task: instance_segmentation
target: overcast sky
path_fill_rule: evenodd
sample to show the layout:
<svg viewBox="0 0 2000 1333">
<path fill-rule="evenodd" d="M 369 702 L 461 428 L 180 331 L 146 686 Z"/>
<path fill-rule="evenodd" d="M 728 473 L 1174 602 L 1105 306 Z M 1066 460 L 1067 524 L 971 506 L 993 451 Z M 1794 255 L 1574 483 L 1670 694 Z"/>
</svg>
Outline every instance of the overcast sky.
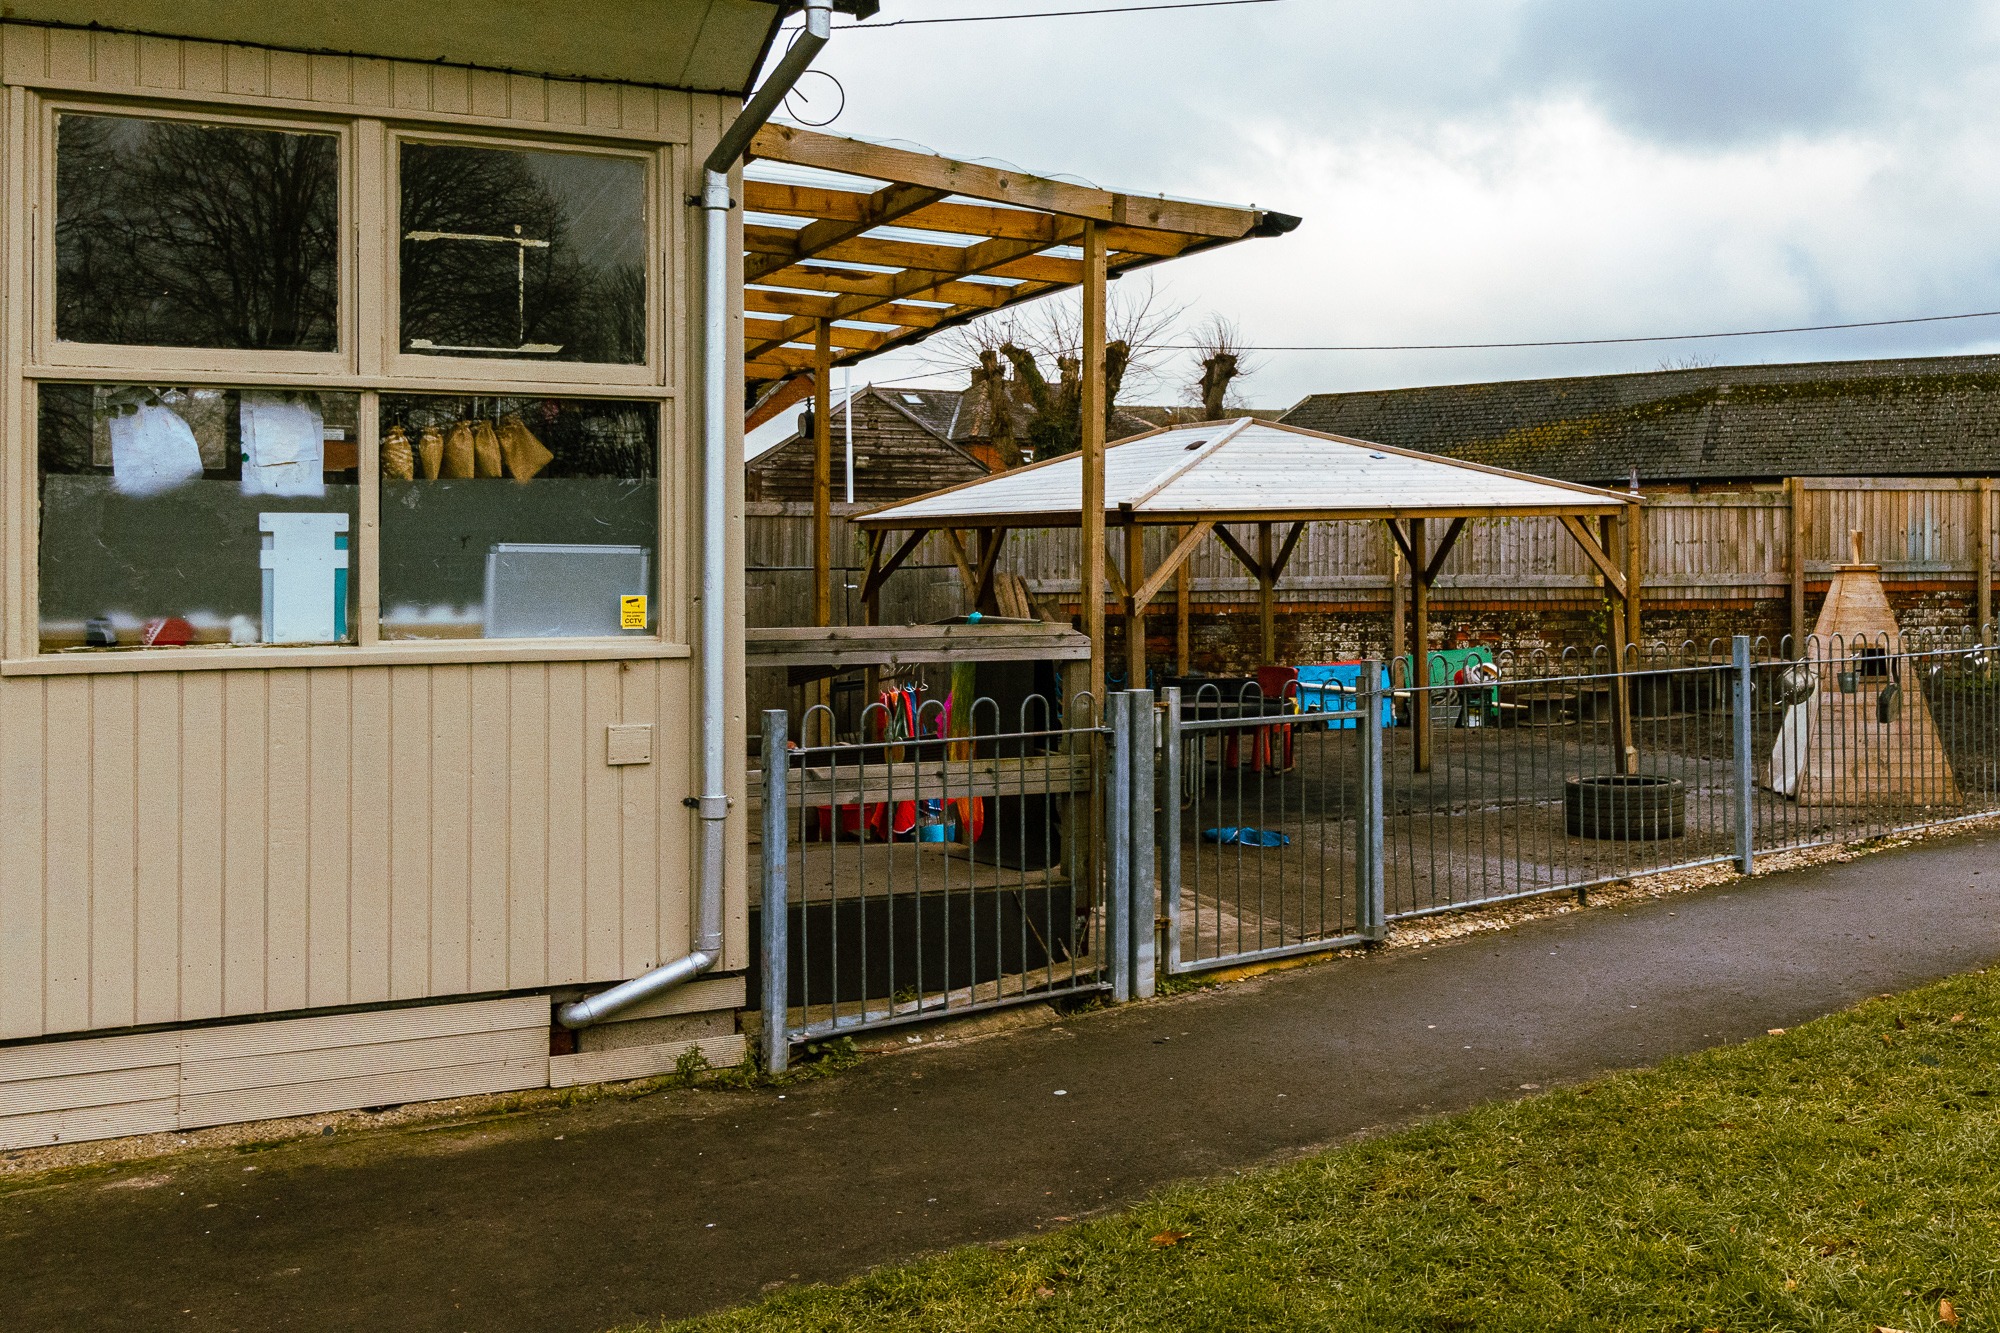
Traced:
<svg viewBox="0 0 2000 1333">
<path fill-rule="evenodd" d="M 2000 2 L 1941 0 L 1287 0 L 1228 8 L 839 31 L 818 63 L 844 86 L 846 109 L 829 128 L 1116 187 L 1257 205 L 1303 216 L 1298 231 L 1154 269 L 1169 298 L 1235 320 L 1250 344 L 1451 342 L 1621 336 L 1865 320 L 2000 308 Z M 1905 328 L 1676 344 L 1473 352 L 1266 353 L 1244 391 L 1256 405 L 1289 405 L 1310 392 L 1645 369 L 1690 356 L 1727 364 L 2000 350 L 2000 319 Z M 884 0 L 877 21 L 1104 6 L 1114 0 Z M 927 366 L 899 353 L 866 364 L 856 378 L 886 382 Z M 830 110 L 823 82 L 805 111 Z"/>
</svg>

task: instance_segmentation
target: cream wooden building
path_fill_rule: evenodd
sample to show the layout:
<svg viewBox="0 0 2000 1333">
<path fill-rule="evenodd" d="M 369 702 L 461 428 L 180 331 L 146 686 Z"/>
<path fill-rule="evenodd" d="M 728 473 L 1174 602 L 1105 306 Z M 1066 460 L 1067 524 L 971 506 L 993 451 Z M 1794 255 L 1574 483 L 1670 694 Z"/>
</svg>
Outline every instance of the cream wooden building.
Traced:
<svg viewBox="0 0 2000 1333">
<path fill-rule="evenodd" d="M 0 1148 L 655 1072 L 695 1044 L 716 1064 L 739 1059 L 746 872 L 743 818 L 701 806 L 702 719 L 716 720 L 740 786 L 744 737 L 740 629 L 712 693 L 702 681 L 703 160 L 737 116 L 786 6 L 754 0 L 611 0 L 302 6 L 168 0 L 19 0 L 1 24 L 0 394 L 7 423 L 0 514 Z M 699 952 L 691 911 L 707 820 L 725 830 L 721 944 L 693 980 L 565 1038 L 551 1008 Z M 741 366 L 741 210 L 730 215 L 725 353 Z M 740 626 L 741 559 L 730 537 L 720 623 Z M 740 512 L 740 411 L 724 423 L 730 512 Z"/>
</svg>

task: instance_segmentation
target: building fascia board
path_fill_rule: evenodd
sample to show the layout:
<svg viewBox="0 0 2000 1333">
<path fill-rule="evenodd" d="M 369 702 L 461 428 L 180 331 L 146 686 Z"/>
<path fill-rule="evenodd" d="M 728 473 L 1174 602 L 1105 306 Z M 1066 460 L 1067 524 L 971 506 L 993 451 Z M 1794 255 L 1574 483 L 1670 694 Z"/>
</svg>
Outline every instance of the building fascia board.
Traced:
<svg viewBox="0 0 2000 1333">
<path fill-rule="evenodd" d="M 560 6 L 512 0 L 435 0 L 417 7 L 388 0 L 345 0 L 339 4 L 291 5 L 238 0 L 16 0 L 5 8 L 8 22 L 108 30 L 329 54 L 375 57 L 735 95 L 746 94 L 778 29 L 785 7 L 762 0 L 585 0 L 579 5 Z"/>
</svg>

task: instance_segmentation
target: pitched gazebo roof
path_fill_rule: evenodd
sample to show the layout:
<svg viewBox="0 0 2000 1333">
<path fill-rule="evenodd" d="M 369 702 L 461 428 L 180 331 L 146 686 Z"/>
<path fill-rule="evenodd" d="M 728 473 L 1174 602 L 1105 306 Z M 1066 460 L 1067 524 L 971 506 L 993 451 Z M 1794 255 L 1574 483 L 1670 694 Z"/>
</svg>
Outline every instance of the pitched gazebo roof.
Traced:
<svg viewBox="0 0 2000 1333">
<path fill-rule="evenodd" d="M 1634 496 L 1247 418 L 1162 429 L 1106 448 L 1104 470 L 1105 510 L 1115 524 L 1175 524 L 1433 517 L 1457 518 L 1615 514 L 1637 501 Z M 858 519 L 870 530 L 1076 526 L 1081 522 L 1082 458 L 1074 453 L 888 506 Z"/>
<path fill-rule="evenodd" d="M 1248 418 L 1170 427 L 1107 447 L 1102 454 L 1103 528 L 1085 524 L 1083 455 L 1067 455 L 890 505 L 855 520 L 872 538 L 862 600 L 872 608 L 884 580 L 908 560 L 929 533 L 942 532 L 975 609 L 988 601 L 999 552 L 1012 529 L 1082 527 L 1081 560 L 1087 623 L 1101 613 L 1098 564 L 1125 608 L 1128 680 L 1144 678 L 1146 637 L 1140 627 L 1148 605 L 1211 535 L 1258 580 L 1263 663 L 1275 663 L 1274 592 L 1308 524 L 1324 521 L 1382 521 L 1409 567 L 1415 643 L 1427 644 L 1429 592 L 1468 520 L 1555 517 L 1603 577 L 1606 593 L 1620 604 L 1611 617 L 1613 651 L 1622 662 L 1626 641 L 1636 637 L 1640 590 L 1633 520 L 1623 524 L 1627 549 L 1622 563 L 1613 551 L 1614 515 L 1636 520 L 1641 497 Z M 1613 700 L 1614 747 L 1622 773 L 1637 772 L 1631 713 L 1621 692 Z M 1143 535 L 1148 525 L 1183 528 L 1165 557 L 1148 570 Z M 1413 708 L 1414 762 L 1420 772 L 1430 765 L 1430 712 Z M 1123 530 L 1123 568 L 1103 543 L 1105 528 Z M 1102 637 L 1092 629 L 1092 678 L 1102 679 Z M 1415 653 L 1414 685 L 1428 685 L 1428 653 Z M 1255 550 L 1229 528 L 1231 524 L 1256 526 Z M 970 529 L 983 533 L 976 556 L 961 535 Z"/>
</svg>

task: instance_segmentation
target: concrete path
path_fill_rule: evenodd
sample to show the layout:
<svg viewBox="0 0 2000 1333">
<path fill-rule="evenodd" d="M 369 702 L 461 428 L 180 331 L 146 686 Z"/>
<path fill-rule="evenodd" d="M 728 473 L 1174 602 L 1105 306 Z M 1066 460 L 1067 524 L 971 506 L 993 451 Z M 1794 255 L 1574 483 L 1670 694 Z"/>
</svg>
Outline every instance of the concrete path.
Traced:
<svg viewBox="0 0 2000 1333">
<path fill-rule="evenodd" d="M 1183 1177 L 1228 1173 L 1374 1128 L 1754 1035 L 2000 958 L 2000 835 L 1972 835 L 1631 907 L 1582 912 L 1441 946 L 1340 961 L 964 1046 L 887 1059 L 786 1093 L 677 1093 L 457 1128 L 315 1140 L 248 1157 L 218 1154 L 0 1197 L 0 1321 L 12 1333 L 44 1329 L 587 1330 L 747 1300 L 777 1283 L 835 1279 L 932 1249 L 1048 1228 Z"/>
</svg>

